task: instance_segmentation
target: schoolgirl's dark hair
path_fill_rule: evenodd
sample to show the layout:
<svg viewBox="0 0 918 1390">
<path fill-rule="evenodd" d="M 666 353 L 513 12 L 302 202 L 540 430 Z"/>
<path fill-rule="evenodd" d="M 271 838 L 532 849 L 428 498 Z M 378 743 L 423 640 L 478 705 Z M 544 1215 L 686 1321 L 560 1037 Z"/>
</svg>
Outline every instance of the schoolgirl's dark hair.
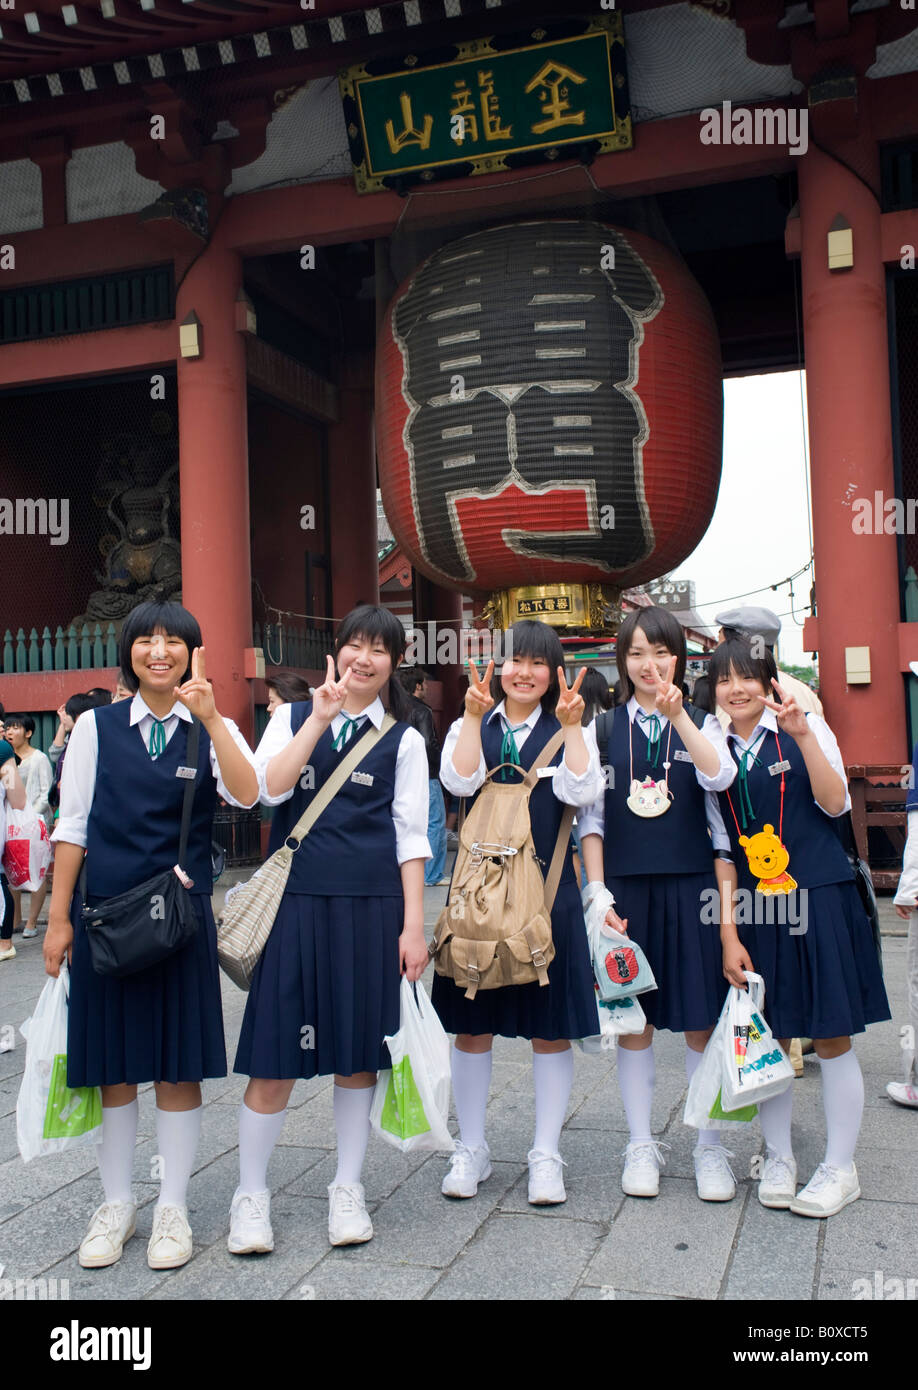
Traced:
<svg viewBox="0 0 918 1390">
<path fill-rule="evenodd" d="M 514 661 L 519 657 L 541 658 L 547 661 L 551 674 L 550 684 L 540 702 L 543 713 L 553 715 L 560 697 L 560 686 L 557 674 L 557 667 L 564 667 L 564 652 L 559 639 L 553 628 L 539 620 L 525 619 L 513 624 L 506 635 L 508 654 Z M 492 677 L 490 692 L 496 703 L 505 698 L 501 680 L 501 672 L 497 669 Z"/>
<path fill-rule="evenodd" d="M 634 692 L 634 687 L 627 671 L 627 657 L 634 635 L 635 629 L 639 627 L 651 646 L 662 645 L 678 659 L 672 683 L 680 688 L 683 682 L 687 657 L 684 633 L 681 624 L 667 609 L 649 605 L 629 612 L 622 623 L 616 639 L 616 660 L 620 679 L 618 698 L 619 704 L 627 704 Z"/>
<path fill-rule="evenodd" d="M 139 690 L 139 682 L 131 663 L 131 650 L 133 643 L 141 637 L 153 635 L 159 628 L 169 636 L 177 636 L 185 643 L 189 653 L 189 666 L 176 683 L 180 685 L 190 678 L 190 657 L 194 648 L 204 645 L 200 627 L 193 615 L 179 603 L 150 601 L 136 606 L 126 617 L 121 632 L 119 650 L 122 683 L 134 694 Z"/>
<path fill-rule="evenodd" d="M 691 693 L 691 703 L 696 707 L 708 713 L 715 713 L 715 702 L 710 676 L 706 673 L 696 676 Z"/>
<path fill-rule="evenodd" d="M 731 666 L 742 676 L 760 680 L 768 697 L 780 702 L 780 697 L 772 684 L 772 678 L 777 679 L 777 667 L 771 650 L 763 645 L 760 654 L 754 652 L 751 643 L 742 636 L 726 637 L 713 652 L 708 667 L 712 691 L 716 695 L 717 682 L 730 677 Z"/>
<path fill-rule="evenodd" d="M 596 668 L 588 666 L 579 692 L 583 699 L 585 707 L 581 723 L 586 726 L 602 711 L 611 708 L 613 701 L 607 680 Z"/>
<path fill-rule="evenodd" d="M 342 621 L 337 631 L 334 644 L 334 654 L 336 659 L 343 646 L 355 638 L 363 638 L 371 641 L 380 639 L 390 655 L 393 674 L 404 656 L 407 646 L 407 640 L 403 624 L 387 609 L 378 605 L 360 604 L 349 612 Z M 380 692 L 383 704 L 396 720 L 410 722 L 412 709 L 408 697 L 399 680 L 390 678 Z"/>
<path fill-rule="evenodd" d="M 77 693 L 68 698 L 65 704 L 65 710 L 68 716 L 76 722 L 79 717 L 90 709 L 107 706 L 112 703 L 111 691 L 97 688 L 89 691 Z"/>
<path fill-rule="evenodd" d="M 273 671 L 265 677 L 265 684 L 268 689 L 274 689 L 282 702 L 287 703 L 303 702 L 309 700 L 311 696 L 311 689 L 308 682 L 303 678 L 295 673 L 283 670 Z"/>
</svg>

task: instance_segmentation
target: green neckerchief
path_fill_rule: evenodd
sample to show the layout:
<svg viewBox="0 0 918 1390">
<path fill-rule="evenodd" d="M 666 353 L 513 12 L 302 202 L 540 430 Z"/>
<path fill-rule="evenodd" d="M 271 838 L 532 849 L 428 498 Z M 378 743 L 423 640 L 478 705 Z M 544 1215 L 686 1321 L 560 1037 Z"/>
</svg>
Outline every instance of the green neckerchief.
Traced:
<svg viewBox="0 0 918 1390">
<path fill-rule="evenodd" d="M 166 739 L 164 729 L 165 720 L 152 716 L 153 720 L 150 730 L 148 745 L 148 750 L 151 757 L 156 757 L 164 753 L 166 746 Z"/>
<path fill-rule="evenodd" d="M 642 723 L 642 730 L 648 739 L 647 756 L 650 761 L 650 766 L 655 769 L 658 765 L 661 745 L 662 729 L 660 720 L 655 712 L 649 715 L 639 707 L 637 717 Z M 647 727 L 643 726 L 646 720 Z"/>
<path fill-rule="evenodd" d="M 344 721 L 338 734 L 335 738 L 332 746 L 334 751 L 339 751 L 347 744 L 359 722 L 363 719 L 363 715 L 353 718 L 342 711 L 342 717 Z"/>
<path fill-rule="evenodd" d="M 738 776 L 742 825 L 744 831 L 755 820 L 755 813 L 752 805 L 748 787 L 748 768 L 750 764 L 761 766 L 760 760 L 755 754 L 755 748 L 761 745 L 769 730 L 763 729 L 760 737 L 752 747 L 744 750 L 739 750 L 737 759 L 739 770 Z"/>
<path fill-rule="evenodd" d="M 501 763 L 512 763 L 519 767 L 521 766 L 520 756 L 514 734 L 528 728 L 528 724 L 524 722 L 518 726 L 511 726 L 504 715 L 506 726 L 503 738 L 500 757 Z M 501 781 L 509 780 L 510 774 L 509 769 L 503 768 L 501 774 Z"/>
</svg>

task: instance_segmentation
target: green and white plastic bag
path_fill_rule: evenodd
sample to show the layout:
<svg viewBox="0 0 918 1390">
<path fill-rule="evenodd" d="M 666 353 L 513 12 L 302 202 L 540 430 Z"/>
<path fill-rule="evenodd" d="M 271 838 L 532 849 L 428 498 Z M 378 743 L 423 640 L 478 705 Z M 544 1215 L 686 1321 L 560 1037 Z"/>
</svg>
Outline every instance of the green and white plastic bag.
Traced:
<svg viewBox="0 0 918 1390">
<path fill-rule="evenodd" d="M 731 988 L 724 1003 L 719 1020 L 707 1044 L 689 1085 L 683 1120 L 686 1125 L 698 1129 L 720 1129 L 748 1123 L 758 1114 L 755 1103 L 726 1115 L 721 1103 L 724 1074 L 724 1059 L 728 1037 L 733 1038 L 730 1029 L 730 1013 L 731 993 L 742 993 Z"/>
<path fill-rule="evenodd" d="M 69 1088 L 66 1083 L 67 1019 L 69 992 L 69 972 L 65 961 L 57 978 L 48 978 L 32 1016 L 21 1025 L 20 1030 L 27 1043 L 24 1073 L 17 1102 L 17 1135 L 19 1150 L 24 1161 L 82 1144 L 97 1142 L 101 1139 L 102 1113 L 101 1092 L 98 1087 Z"/>
<path fill-rule="evenodd" d="M 391 1069 L 379 1073 L 371 1111 L 371 1125 L 384 1140 L 406 1153 L 421 1150 L 452 1152 L 455 1144 L 447 1126 L 450 1098 L 450 1046 L 448 1037 L 423 987 L 419 982 L 413 985 L 403 976 L 400 991 L 400 1027 L 396 1034 L 385 1038 L 392 1062 Z"/>
</svg>

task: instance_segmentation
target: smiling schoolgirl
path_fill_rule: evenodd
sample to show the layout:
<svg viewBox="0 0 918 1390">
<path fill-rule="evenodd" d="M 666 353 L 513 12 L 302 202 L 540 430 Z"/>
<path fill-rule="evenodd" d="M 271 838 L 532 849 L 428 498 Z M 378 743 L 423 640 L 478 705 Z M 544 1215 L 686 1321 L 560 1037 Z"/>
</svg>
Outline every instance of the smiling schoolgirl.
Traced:
<svg viewBox="0 0 918 1390">
<path fill-rule="evenodd" d="M 427 857 L 428 767 L 423 737 L 407 723 L 407 698 L 393 673 L 405 654 L 406 640 L 402 624 L 384 608 L 363 604 L 341 621 L 325 680 L 310 700 L 278 707 L 256 752 L 264 804 L 276 806 L 270 848 L 278 849 L 355 740 L 382 728 L 384 733 L 319 816 L 297 850 L 273 927 L 252 979 L 234 1069 L 251 1077 L 239 1115 L 240 1182 L 232 1203 L 229 1249 L 235 1255 L 273 1250 L 266 1166 L 283 1127 L 289 1095 L 297 1078 L 334 1074 L 334 1111 L 338 1151 L 337 1170 L 329 1189 L 329 1238 L 333 1246 L 365 1242 L 374 1235 L 360 1178 L 370 1131 L 369 1119 L 377 1070 L 392 1065 L 382 1039 L 398 1031 L 400 975 L 417 981 L 428 962 L 423 916 L 423 873 Z"/>
<path fill-rule="evenodd" d="M 890 1016 L 878 955 L 850 865 L 832 821 L 851 809 L 844 766 L 835 738 L 823 718 L 804 712 L 778 683 L 774 659 L 767 649 L 758 657 L 744 639 L 732 637 L 715 650 L 708 670 L 718 703 L 729 717 L 728 744 L 740 770 L 737 781 L 712 810 L 712 829 L 724 906 L 731 907 L 737 883 L 756 910 L 743 914 L 744 924 L 734 925 L 728 910 L 722 928 L 724 974 L 733 985 L 745 986 L 743 969 L 758 972 L 765 980 L 765 1012 L 770 1028 L 786 1049 L 790 1037 L 811 1036 L 820 1062 L 827 1133 L 825 1156 L 807 1185 L 797 1194 L 791 1135 L 793 1087 L 758 1106 L 767 1153 L 757 1197 L 763 1205 L 813 1217 L 831 1216 L 861 1195 L 854 1158 L 864 1104 L 863 1079 L 850 1036 Z M 786 912 L 762 910 L 779 895 L 786 898 Z"/>
<path fill-rule="evenodd" d="M 581 816 L 579 823 L 587 879 L 586 902 L 604 882 L 617 904 L 606 920 L 629 934 L 644 949 L 658 988 L 640 996 L 648 1024 L 643 1033 L 619 1038 L 616 1066 L 630 1133 L 621 1185 L 628 1196 L 656 1197 L 663 1156 L 650 1131 L 655 1070 L 652 1042 L 655 1028 L 686 1034 L 685 1070 L 690 1081 L 721 1009 L 725 993 L 717 922 L 705 923 L 702 909 L 716 883 L 704 791 L 725 788 L 736 775 L 716 717 L 707 715 L 700 729 L 684 707 L 681 686 L 687 657 L 682 627 L 672 614 L 653 606 L 628 613 L 616 638 L 621 697 L 606 748 L 608 780 L 604 796 Z M 693 1154 L 698 1194 L 704 1200 L 727 1201 L 735 1194 L 735 1182 L 716 1130 L 701 1131 Z"/>
<path fill-rule="evenodd" d="M 185 1201 L 201 1128 L 201 1079 L 227 1075 L 215 928 L 211 908 L 211 839 L 217 795 L 236 806 L 256 805 L 259 791 L 253 756 L 234 723 L 219 716 L 206 676 L 201 631 L 195 618 L 177 603 L 145 603 L 131 611 L 123 625 L 120 644 L 121 676 L 134 698 L 83 713 L 71 733 L 61 785 L 55 872 L 48 929 L 43 944 L 46 973 L 56 977 L 64 957 L 72 954 L 68 1036 L 68 1085 L 102 1087 L 103 1128 L 97 1156 L 106 1201 L 96 1210 L 78 1256 L 84 1268 L 115 1263 L 135 1229 L 136 1201 L 130 1189 L 138 1119 L 137 1084 L 155 1082 L 158 1152 L 162 1159 L 162 1181 L 147 1254 L 151 1269 L 173 1268 L 192 1258 L 192 1240 Z M 193 881 L 191 900 L 199 928 L 187 946 L 158 964 L 121 978 L 98 974 L 93 967 L 76 887 L 86 848 L 87 900 L 90 904 L 128 892 L 177 862 L 183 798 L 190 774 L 187 752 L 193 715 L 201 724 L 185 870 Z"/>
<path fill-rule="evenodd" d="M 445 1196 L 471 1198 L 491 1171 L 485 1124 L 494 1034 L 532 1040 L 536 1119 L 534 1142 L 529 1155 L 529 1202 L 554 1205 L 565 1200 L 559 1142 L 572 1082 L 573 1060 L 569 1039 L 596 1033 L 597 1015 L 592 969 L 571 852 L 567 851 L 551 916 L 555 956 L 548 968 L 548 986 L 530 983 L 481 991 L 470 1001 L 451 978 L 436 975 L 431 996 L 446 1030 L 458 1034 L 452 1052 L 452 1081 L 460 1138 L 442 1187 Z M 601 785 L 597 751 L 590 734 L 581 728 L 583 701 L 578 692 L 583 672 L 570 690 L 564 681 L 562 647 L 553 629 L 535 620 L 516 623 L 507 634 L 513 658 L 505 661 L 499 678 L 491 680 L 492 662 L 483 681 L 471 667 L 463 718 L 454 722 L 445 740 L 440 778 L 453 795 L 469 797 L 478 792 L 488 771 L 510 761 L 527 771 L 555 733 L 563 727 L 564 739 L 547 776 L 540 779 L 530 795 L 529 808 L 535 852 L 545 866 L 551 863 L 564 805 L 586 805 L 594 799 Z"/>
</svg>

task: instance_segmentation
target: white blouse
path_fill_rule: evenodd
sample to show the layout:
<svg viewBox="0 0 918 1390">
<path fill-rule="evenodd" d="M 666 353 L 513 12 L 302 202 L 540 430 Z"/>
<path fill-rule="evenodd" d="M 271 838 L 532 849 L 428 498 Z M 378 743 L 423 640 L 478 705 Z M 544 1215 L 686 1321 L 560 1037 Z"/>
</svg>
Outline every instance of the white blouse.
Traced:
<svg viewBox="0 0 918 1390">
<path fill-rule="evenodd" d="M 722 729 L 716 717 L 708 713 L 700 731 L 712 745 L 718 754 L 720 764 L 718 772 L 711 778 L 695 767 L 696 781 L 706 792 L 706 810 L 709 829 L 713 827 L 708 805 L 713 794 L 730 786 L 736 774 L 736 768 L 728 750 Z M 604 835 L 605 791 L 584 813 L 578 821 L 581 836 L 592 834 Z M 648 722 L 654 712 L 644 711 L 633 695 L 625 707 L 632 725 L 637 718 L 639 727 L 646 740 L 644 724 Z M 667 716 L 656 712 L 663 731 L 670 722 Z M 661 736 L 661 747 L 665 748 L 665 741 Z"/>
<path fill-rule="evenodd" d="M 567 764 L 566 754 L 559 765 L 545 770 L 544 775 L 551 777 L 555 796 L 562 803 L 580 807 L 587 805 L 596 798 L 602 786 L 602 777 L 596 740 L 591 726 L 587 726 L 582 730 L 589 757 L 588 769 L 582 774 L 574 774 Z M 467 778 L 458 773 L 452 761 L 463 719 L 459 717 L 451 726 L 446 737 L 441 760 L 440 780 L 450 793 L 457 796 L 471 796 L 483 784 L 488 771 L 483 752 L 480 757 L 478 770 Z M 524 722 L 525 726 L 514 735 L 517 748 L 520 752 L 543 712 L 538 703 Z M 485 717 L 487 723 L 499 717 L 508 729 L 510 725 L 505 713 L 505 703 L 502 699 Z"/>
<path fill-rule="evenodd" d="M 94 795 L 98 758 L 98 734 L 94 710 L 88 710 L 77 719 L 68 742 L 60 787 L 60 816 L 52 839 L 86 847 L 87 824 Z M 155 718 L 138 692 L 131 701 L 130 726 L 138 726 L 137 737 L 142 740 L 144 748 L 148 748 L 149 734 Z M 232 805 L 249 809 L 258 803 L 258 797 L 252 803 L 241 803 L 232 796 L 223 782 L 215 750 L 211 743 L 210 760 L 219 796 Z M 178 727 L 179 718 L 190 724 L 193 716 L 184 705 L 177 701 L 163 725 L 167 744 Z M 254 755 L 233 720 L 225 719 L 224 722 L 234 741 L 249 763 L 255 768 Z M 125 787 L 125 799 L 130 797 L 129 787 Z"/>
<path fill-rule="evenodd" d="M 415 728 L 409 726 L 404 731 L 397 751 L 392 816 L 395 827 L 398 865 L 410 860 L 432 858 L 432 853 L 427 837 L 429 794 L 426 746 L 422 736 Z M 289 704 L 283 704 L 275 711 L 255 752 L 254 763 L 259 779 L 260 801 L 267 806 L 279 805 L 292 797 L 294 788 L 280 795 L 269 795 L 266 784 L 267 767 L 271 760 L 293 740 Z M 358 718 L 368 717 L 377 729 L 381 726 L 386 711 L 378 696 Z M 343 713 L 338 713 L 329 725 L 336 739 L 345 722 Z M 355 826 L 355 853 L 359 853 L 359 826 Z M 358 737 L 359 725 L 350 738 Z"/>
</svg>

